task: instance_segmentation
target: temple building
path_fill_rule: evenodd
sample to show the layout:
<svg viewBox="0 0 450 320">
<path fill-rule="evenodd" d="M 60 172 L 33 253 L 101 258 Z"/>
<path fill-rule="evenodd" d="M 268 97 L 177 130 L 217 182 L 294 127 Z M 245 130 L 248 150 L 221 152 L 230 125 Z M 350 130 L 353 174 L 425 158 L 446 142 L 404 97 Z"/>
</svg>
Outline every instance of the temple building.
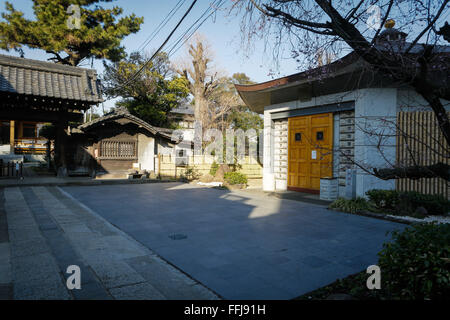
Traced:
<svg viewBox="0 0 450 320">
<path fill-rule="evenodd" d="M 40 131 L 45 124 L 50 123 L 56 125 L 55 154 L 55 162 L 59 174 L 67 175 L 67 168 L 64 149 L 66 145 L 67 131 L 70 122 L 82 122 L 84 112 L 89 109 L 92 105 L 96 105 L 103 101 L 100 84 L 95 70 L 15 57 L 0 54 L 0 157 L 6 155 L 38 155 L 44 153 L 46 140 L 41 137 Z"/>
</svg>

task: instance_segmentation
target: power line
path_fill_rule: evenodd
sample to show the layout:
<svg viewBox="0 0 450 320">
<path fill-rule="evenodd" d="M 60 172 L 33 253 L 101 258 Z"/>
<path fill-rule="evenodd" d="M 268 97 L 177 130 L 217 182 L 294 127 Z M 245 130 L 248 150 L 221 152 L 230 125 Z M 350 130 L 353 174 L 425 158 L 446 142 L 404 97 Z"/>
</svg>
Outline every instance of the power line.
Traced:
<svg viewBox="0 0 450 320">
<path fill-rule="evenodd" d="M 214 1 L 202 14 L 189 28 L 176 39 L 170 46 L 172 48 L 171 51 L 180 41 L 184 40 L 183 39 L 190 31 L 211 9 L 215 2 L 219 1 L 218 0 L 214 0 Z"/>
<path fill-rule="evenodd" d="M 224 4 L 224 0 L 219 0 L 215 9 L 205 18 L 196 26 L 195 26 L 208 12 L 213 7 L 214 3 L 201 15 L 199 19 L 198 19 L 192 24 L 190 28 L 189 28 L 177 39 L 168 52 L 169 57 L 173 56 L 181 47 L 185 44 L 210 17 Z M 191 31 L 189 31 L 193 28 L 195 28 Z M 183 41 L 181 44 L 179 42 Z M 189 34 L 189 36 L 185 36 Z"/>
<path fill-rule="evenodd" d="M 150 42 L 157 36 L 162 29 L 162 28 L 166 26 L 167 24 L 184 4 L 186 0 L 179 0 L 178 2 L 171 10 L 166 16 L 159 24 L 156 28 L 138 48 L 137 51 L 141 51 L 147 47 Z"/>
<path fill-rule="evenodd" d="M 123 84 L 118 87 L 123 87 L 127 85 L 131 82 L 135 80 L 136 78 L 153 59 L 159 54 L 162 49 L 167 43 L 187 16 L 191 11 L 194 6 L 197 2 L 199 0 L 194 0 L 179 22 L 177 24 L 163 43 L 158 49 L 152 56 L 149 60 L 145 62 L 143 66 L 129 79 Z"/>
</svg>

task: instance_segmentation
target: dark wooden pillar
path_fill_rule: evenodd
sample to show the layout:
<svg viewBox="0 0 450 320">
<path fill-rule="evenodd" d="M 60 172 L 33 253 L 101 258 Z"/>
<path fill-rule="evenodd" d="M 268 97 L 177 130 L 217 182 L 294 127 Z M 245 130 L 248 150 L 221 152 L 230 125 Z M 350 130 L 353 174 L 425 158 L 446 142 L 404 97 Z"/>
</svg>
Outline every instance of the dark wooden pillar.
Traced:
<svg viewBox="0 0 450 320">
<path fill-rule="evenodd" d="M 14 154 L 15 150 L 15 122 L 16 121 L 12 120 L 10 122 L 10 153 L 13 154 Z"/>
<path fill-rule="evenodd" d="M 58 177 L 63 177 L 67 176 L 67 156 L 66 151 L 67 137 L 66 130 L 68 126 L 67 114 L 65 112 L 61 112 L 59 121 L 56 124 L 56 128 L 55 151 L 55 165 Z"/>
</svg>

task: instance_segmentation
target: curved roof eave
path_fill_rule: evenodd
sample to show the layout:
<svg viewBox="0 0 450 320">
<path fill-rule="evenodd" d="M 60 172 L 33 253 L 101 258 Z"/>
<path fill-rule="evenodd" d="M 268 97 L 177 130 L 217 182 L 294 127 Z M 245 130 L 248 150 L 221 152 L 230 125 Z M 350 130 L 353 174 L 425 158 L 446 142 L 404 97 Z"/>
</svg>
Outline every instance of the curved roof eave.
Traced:
<svg viewBox="0 0 450 320">
<path fill-rule="evenodd" d="M 132 122 L 138 126 L 143 128 L 150 132 L 150 133 L 154 135 L 158 135 L 174 142 L 178 142 L 178 140 L 174 139 L 171 135 L 166 132 L 164 132 L 158 128 L 153 126 L 141 119 L 129 113 L 125 112 L 120 112 L 116 113 L 113 113 L 94 120 L 90 122 L 78 126 L 78 128 L 84 132 L 88 131 L 106 122 L 123 118 L 127 119 Z"/>
<path fill-rule="evenodd" d="M 244 102 L 254 111 L 260 113 L 264 113 L 264 107 L 276 103 L 278 103 L 271 98 L 271 92 L 275 92 L 284 89 L 295 87 L 299 87 L 314 83 L 316 81 L 324 81 L 337 75 L 355 71 L 362 63 L 357 55 L 353 52 L 330 64 L 313 69 L 291 75 L 280 78 L 257 84 L 247 85 L 235 85 L 236 88 Z"/>
</svg>

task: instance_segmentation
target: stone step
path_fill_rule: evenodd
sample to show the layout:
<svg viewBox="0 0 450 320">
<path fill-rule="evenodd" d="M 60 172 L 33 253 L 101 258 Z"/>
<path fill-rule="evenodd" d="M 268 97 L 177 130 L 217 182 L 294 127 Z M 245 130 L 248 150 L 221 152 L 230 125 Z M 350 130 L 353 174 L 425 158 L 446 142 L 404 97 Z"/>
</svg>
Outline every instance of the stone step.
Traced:
<svg viewBox="0 0 450 320">
<path fill-rule="evenodd" d="M 127 179 L 128 177 L 128 172 L 124 171 L 122 172 L 117 172 L 101 174 L 97 174 L 96 179 L 101 180 L 123 179 Z"/>
</svg>

